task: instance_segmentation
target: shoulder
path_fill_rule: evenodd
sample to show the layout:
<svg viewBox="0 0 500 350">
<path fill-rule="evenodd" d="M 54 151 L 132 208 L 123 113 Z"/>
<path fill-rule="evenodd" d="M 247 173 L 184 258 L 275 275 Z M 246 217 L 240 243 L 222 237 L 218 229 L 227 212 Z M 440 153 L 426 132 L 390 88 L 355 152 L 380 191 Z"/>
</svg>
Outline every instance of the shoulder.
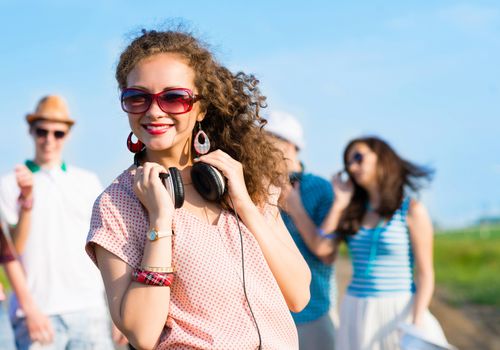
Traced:
<svg viewBox="0 0 500 350">
<path fill-rule="evenodd" d="M 15 175 L 15 173 L 11 171 L 11 172 L 6 173 L 1 175 L 0 178 L 0 186 L 4 186 L 9 185 L 16 182 Z"/>
<path fill-rule="evenodd" d="M 410 199 L 408 205 L 406 220 L 410 228 L 422 225 L 423 224 L 427 225 L 431 225 L 431 221 L 430 216 L 427 209 L 423 203 L 415 199 Z"/>
<path fill-rule="evenodd" d="M 109 251 L 133 267 L 137 267 L 140 263 L 145 242 L 145 237 L 144 233 L 148 226 L 147 215 L 139 200 L 135 195 L 131 187 L 132 175 L 129 171 L 125 171 L 112 182 L 101 194 L 96 200 L 94 206 L 90 226 L 90 230 L 87 239 L 86 251 L 94 262 L 97 263 L 95 252 L 95 245 L 98 245 Z"/>
<path fill-rule="evenodd" d="M 302 184 L 309 186 L 321 188 L 332 191 L 332 187 L 330 182 L 322 177 L 319 176 L 314 174 L 309 173 L 305 173 L 303 176 L 302 180 Z"/>
<path fill-rule="evenodd" d="M 419 217 L 423 215 L 428 215 L 428 211 L 423 203 L 415 199 L 411 198 L 407 199 L 408 202 L 407 207 L 408 218 L 412 218 Z"/>
<path fill-rule="evenodd" d="M 0 192 L 2 197 L 9 197 L 15 196 L 17 197 L 19 190 L 17 185 L 17 181 L 14 172 L 10 172 L 5 174 L 0 177 Z"/>
<path fill-rule="evenodd" d="M 132 205 L 133 206 L 140 203 L 138 199 L 135 195 L 132 188 L 132 182 L 133 176 L 128 169 L 126 170 L 116 178 L 111 184 L 107 186 L 101 194 L 96 200 L 95 206 L 100 207 L 112 205 L 116 208 L 124 207 Z"/>
<path fill-rule="evenodd" d="M 70 176 L 77 177 L 81 179 L 86 179 L 90 181 L 98 181 L 98 177 L 97 174 L 89 170 L 84 169 L 76 166 L 71 165 L 67 165 L 67 172 Z"/>
<path fill-rule="evenodd" d="M 300 184 L 301 192 L 301 197 L 304 203 L 306 202 L 310 204 L 319 205 L 323 205 L 326 207 L 330 207 L 334 195 L 332 186 L 330 182 L 323 178 L 319 176 L 311 174 L 304 174 L 302 180 Z"/>
</svg>

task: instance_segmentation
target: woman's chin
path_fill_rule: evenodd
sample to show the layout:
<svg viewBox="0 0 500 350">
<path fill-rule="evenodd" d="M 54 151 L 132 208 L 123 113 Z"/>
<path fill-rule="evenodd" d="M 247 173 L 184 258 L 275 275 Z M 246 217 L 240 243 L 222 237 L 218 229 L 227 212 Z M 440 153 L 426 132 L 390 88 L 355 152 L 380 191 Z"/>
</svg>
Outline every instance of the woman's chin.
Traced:
<svg viewBox="0 0 500 350">
<path fill-rule="evenodd" d="M 173 145 L 172 146 L 172 142 L 166 142 L 163 140 L 155 140 L 151 142 L 147 142 L 146 147 L 150 150 L 155 152 L 159 152 L 171 149 Z"/>
</svg>

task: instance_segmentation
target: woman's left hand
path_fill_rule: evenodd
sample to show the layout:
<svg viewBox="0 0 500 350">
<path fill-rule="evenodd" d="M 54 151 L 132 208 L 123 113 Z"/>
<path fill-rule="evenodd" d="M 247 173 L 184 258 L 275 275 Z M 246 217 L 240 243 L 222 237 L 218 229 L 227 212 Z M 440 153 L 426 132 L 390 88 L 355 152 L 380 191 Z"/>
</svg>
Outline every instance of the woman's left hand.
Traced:
<svg viewBox="0 0 500 350">
<path fill-rule="evenodd" d="M 253 204 L 245 184 L 242 164 L 221 150 L 216 150 L 195 159 L 195 162 L 203 162 L 213 166 L 219 170 L 226 179 L 227 190 L 236 210 L 243 208 L 249 204 Z"/>
</svg>

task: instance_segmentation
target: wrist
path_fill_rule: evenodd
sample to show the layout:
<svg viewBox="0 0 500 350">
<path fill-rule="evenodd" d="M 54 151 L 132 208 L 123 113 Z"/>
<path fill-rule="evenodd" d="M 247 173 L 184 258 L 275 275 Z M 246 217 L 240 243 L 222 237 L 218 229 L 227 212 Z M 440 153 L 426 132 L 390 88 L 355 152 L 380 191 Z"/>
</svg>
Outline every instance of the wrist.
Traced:
<svg viewBox="0 0 500 350">
<path fill-rule="evenodd" d="M 30 300 L 19 300 L 19 304 L 21 309 L 23 310 L 24 314 L 28 317 L 33 314 L 37 312 L 38 312 L 38 308 L 34 301 Z"/>
<path fill-rule="evenodd" d="M 340 213 L 346 209 L 349 204 L 349 202 L 343 203 L 338 201 L 334 201 L 332 208 L 333 211 L 339 213 Z"/>
<path fill-rule="evenodd" d="M 239 216 L 242 217 L 246 214 L 249 213 L 253 212 L 251 211 L 259 212 L 259 211 L 255 205 L 250 199 L 249 201 L 242 203 L 239 204 L 239 205 L 235 203 L 234 208 L 234 209 Z"/>
<path fill-rule="evenodd" d="M 149 220 L 151 229 L 152 228 L 154 228 L 160 231 L 164 231 L 171 230 L 172 228 L 172 217 L 170 216 L 158 215 L 151 215 Z"/>
<path fill-rule="evenodd" d="M 27 211 L 31 210 L 33 206 L 33 196 L 31 195 L 26 196 L 22 195 L 21 194 L 18 198 L 18 204 L 21 209 Z"/>
</svg>

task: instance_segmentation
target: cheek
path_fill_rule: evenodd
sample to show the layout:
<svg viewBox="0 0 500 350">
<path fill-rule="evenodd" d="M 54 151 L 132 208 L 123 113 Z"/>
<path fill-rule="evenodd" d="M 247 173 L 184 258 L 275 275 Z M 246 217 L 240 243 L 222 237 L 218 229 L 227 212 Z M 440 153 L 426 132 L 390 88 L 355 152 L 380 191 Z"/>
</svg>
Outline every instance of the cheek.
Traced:
<svg viewBox="0 0 500 350">
<path fill-rule="evenodd" d="M 371 177 L 369 178 L 374 178 L 376 175 L 376 162 L 375 160 L 371 160 L 365 163 L 365 172 Z"/>
</svg>

